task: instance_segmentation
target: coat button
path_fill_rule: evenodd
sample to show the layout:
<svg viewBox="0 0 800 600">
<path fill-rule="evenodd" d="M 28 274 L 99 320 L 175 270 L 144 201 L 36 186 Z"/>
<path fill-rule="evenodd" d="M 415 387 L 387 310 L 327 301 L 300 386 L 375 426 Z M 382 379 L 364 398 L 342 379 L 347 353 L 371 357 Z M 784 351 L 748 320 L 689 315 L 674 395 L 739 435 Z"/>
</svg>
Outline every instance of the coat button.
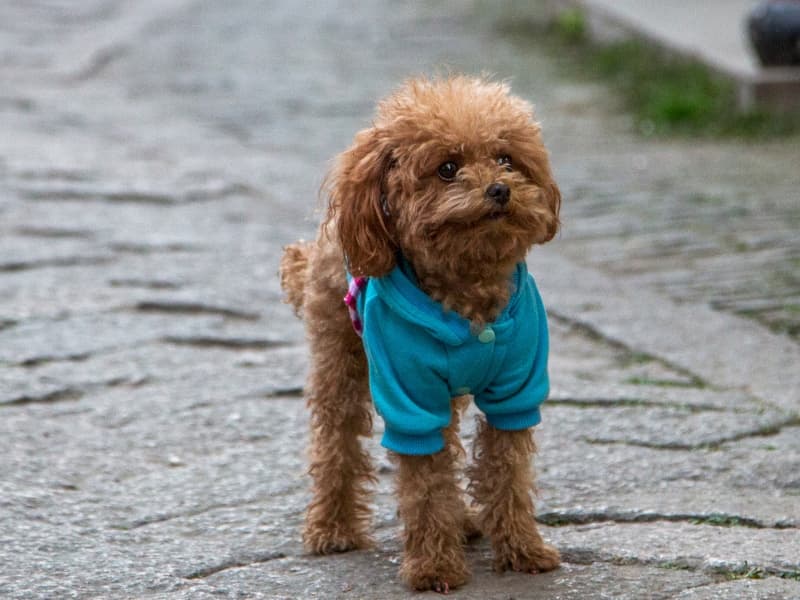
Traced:
<svg viewBox="0 0 800 600">
<path fill-rule="evenodd" d="M 493 342 L 495 339 L 495 332 L 491 328 L 487 327 L 477 336 L 479 341 L 484 344 Z"/>
</svg>

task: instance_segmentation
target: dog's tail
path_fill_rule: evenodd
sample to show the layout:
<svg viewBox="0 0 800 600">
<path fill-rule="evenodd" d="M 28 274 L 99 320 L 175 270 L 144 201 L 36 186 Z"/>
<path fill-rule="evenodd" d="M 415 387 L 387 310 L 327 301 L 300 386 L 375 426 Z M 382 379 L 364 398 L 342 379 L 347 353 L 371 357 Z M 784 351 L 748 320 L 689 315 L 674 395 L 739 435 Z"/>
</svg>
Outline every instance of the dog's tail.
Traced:
<svg viewBox="0 0 800 600">
<path fill-rule="evenodd" d="M 308 276 L 308 270 L 309 256 L 311 243 L 302 241 L 286 245 L 280 264 L 280 274 L 281 286 L 286 295 L 286 302 L 292 305 L 296 314 L 301 317 L 301 313 Z"/>
</svg>

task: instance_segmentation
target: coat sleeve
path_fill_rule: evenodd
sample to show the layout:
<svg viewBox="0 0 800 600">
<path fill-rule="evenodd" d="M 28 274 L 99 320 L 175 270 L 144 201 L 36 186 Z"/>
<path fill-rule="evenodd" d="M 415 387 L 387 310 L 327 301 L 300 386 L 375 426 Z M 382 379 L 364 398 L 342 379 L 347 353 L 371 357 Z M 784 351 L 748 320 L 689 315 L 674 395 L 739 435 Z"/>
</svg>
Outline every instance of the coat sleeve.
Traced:
<svg viewBox="0 0 800 600">
<path fill-rule="evenodd" d="M 431 337 L 427 332 L 404 321 L 386 307 L 378 298 L 365 306 L 365 326 L 363 340 L 369 363 L 369 387 L 377 411 L 384 421 L 385 429 L 381 443 L 385 447 L 400 454 L 417 455 L 432 454 L 443 449 L 444 443 L 442 431 L 450 422 L 450 396 L 444 375 L 447 367 L 447 355 L 439 342 Z"/>
<path fill-rule="evenodd" d="M 514 340 L 508 349 L 504 366 L 486 391 L 476 398 L 476 403 L 480 410 L 485 413 L 490 424 L 501 430 L 520 430 L 536 425 L 541 421 L 540 406 L 549 394 L 548 358 L 549 348 L 549 337 L 546 314 L 541 298 L 532 279 L 529 279 L 529 293 L 524 308 L 528 316 L 520 319 L 521 326 Z"/>
</svg>

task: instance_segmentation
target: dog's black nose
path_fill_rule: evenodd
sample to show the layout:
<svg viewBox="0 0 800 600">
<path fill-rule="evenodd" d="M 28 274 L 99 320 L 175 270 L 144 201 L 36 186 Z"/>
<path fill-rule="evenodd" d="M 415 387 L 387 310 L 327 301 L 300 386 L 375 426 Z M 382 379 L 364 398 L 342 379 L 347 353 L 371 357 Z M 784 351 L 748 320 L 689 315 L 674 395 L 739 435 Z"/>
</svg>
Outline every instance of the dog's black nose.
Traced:
<svg viewBox="0 0 800 600">
<path fill-rule="evenodd" d="M 510 189 L 508 185 L 495 182 L 488 186 L 485 191 L 485 195 L 487 199 L 501 206 L 505 206 L 510 200 Z"/>
</svg>

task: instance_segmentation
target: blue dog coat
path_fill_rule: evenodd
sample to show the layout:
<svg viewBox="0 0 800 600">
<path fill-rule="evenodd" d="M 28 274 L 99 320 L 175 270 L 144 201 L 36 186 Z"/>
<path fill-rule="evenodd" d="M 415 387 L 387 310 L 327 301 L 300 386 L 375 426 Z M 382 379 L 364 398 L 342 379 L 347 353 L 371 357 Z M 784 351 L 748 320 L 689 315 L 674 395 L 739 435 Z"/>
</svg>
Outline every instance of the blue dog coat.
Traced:
<svg viewBox="0 0 800 600">
<path fill-rule="evenodd" d="M 518 263 L 513 278 L 513 292 L 506 307 L 495 321 L 476 334 L 471 331 L 469 321 L 453 311 L 447 311 L 418 287 L 412 269 L 402 260 L 388 275 L 378 278 L 350 278 L 350 291 L 346 300 L 359 329 L 363 326 L 362 338 L 369 365 L 369 386 L 374 403 L 385 424 L 382 446 L 401 454 L 426 455 L 441 451 L 444 446 L 442 430 L 449 425 L 451 415 L 450 398 L 470 393 L 491 425 L 500 430 L 521 430 L 540 423 L 540 406 L 548 394 L 548 334 L 545 310 L 534 281 L 523 262 Z"/>
</svg>

